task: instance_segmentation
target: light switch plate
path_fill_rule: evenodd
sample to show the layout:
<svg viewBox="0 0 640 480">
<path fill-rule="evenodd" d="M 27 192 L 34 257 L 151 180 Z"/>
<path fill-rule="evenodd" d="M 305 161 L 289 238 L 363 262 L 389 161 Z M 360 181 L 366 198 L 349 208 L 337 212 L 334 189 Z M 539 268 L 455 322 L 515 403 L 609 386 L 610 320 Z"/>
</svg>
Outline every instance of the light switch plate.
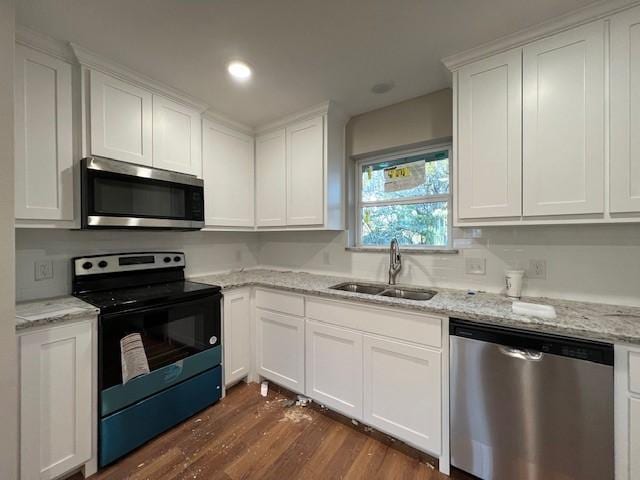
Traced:
<svg viewBox="0 0 640 480">
<path fill-rule="evenodd" d="M 478 257 L 469 257 L 465 259 L 465 270 L 466 274 L 475 275 L 486 275 L 486 259 Z"/>
<path fill-rule="evenodd" d="M 35 271 L 34 276 L 36 281 L 48 280 L 53 278 L 53 260 L 38 260 L 34 262 L 34 269 Z"/>
</svg>

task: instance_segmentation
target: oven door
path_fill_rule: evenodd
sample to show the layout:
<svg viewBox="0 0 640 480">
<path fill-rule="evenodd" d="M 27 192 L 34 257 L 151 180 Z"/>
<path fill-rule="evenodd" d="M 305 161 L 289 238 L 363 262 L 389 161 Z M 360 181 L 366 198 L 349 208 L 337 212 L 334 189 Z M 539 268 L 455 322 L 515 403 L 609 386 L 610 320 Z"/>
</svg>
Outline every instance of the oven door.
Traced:
<svg viewBox="0 0 640 480">
<path fill-rule="evenodd" d="M 82 216 L 82 229 L 105 228 L 155 228 L 189 230 L 203 228 L 204 221 L 203 181 L 195 177 L 168 171 L 150 168 L 98 157 L 92 157 L 81 160 Z"/>
<path fill-rule="evenodd" d="M 221 294 L 217 293 L 182 302 L 104 315 L 100 316 L 99 343 L 99 387 L 101 394 L 101 416 L 105 416 L 220 364 L 221 360 Z M 123 383 L 120 339 L 132 333 L 140 334 L 148 362 L 150 373 L 138 377 Z"/>
</svg>

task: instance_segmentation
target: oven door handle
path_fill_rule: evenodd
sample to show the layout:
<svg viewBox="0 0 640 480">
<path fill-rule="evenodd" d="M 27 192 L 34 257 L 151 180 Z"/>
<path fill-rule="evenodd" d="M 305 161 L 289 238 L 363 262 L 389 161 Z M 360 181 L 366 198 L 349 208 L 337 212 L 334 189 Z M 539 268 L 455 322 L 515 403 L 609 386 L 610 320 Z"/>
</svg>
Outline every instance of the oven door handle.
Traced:
<svg viewBox="0 0 640 480">
<path fill-rule="evenodd" d="M 171 308 L 180 307 L 190 304 L 199 303 L 203 301 L 220 301 L 223 296 L 221 292 L 217 292 L 213 293 L 209 293 L 191 297 L 172 302 L 168 302 L 149 306 L 142 306 L 135 308 L 102 314 L 99 316 L 103 320 L 107 320 L 132 314 L 136 314 L 155 311 L 167 310 Z"/>
</svg>

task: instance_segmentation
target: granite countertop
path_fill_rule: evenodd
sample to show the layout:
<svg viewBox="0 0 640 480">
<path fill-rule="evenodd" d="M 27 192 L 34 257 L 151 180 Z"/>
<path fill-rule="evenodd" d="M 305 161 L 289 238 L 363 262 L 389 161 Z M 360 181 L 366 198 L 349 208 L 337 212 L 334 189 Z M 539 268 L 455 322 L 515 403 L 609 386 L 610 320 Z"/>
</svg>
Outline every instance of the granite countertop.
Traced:
<svg viewBox="0 0 640 480">
<path fill-rule="evenodd" d="M 248 286 L 262 286 L 302 294 L 388 306 L 452 317 L 493 325 L 507 326 L 599 341 L 628 343 L 640 345 L 640 308 L 593 303 L 569 301 L 539 297 L 521 299 L 526 302 L 551 305 L 556 308 L 557 318 L 550 319 L 521 315 L 513 313 L 511 300 L 502 295 L 487 293 L 471 295 L 461 290 L 426 287 L 438 292 L 430 301 L 418 301 L 333 290 L 328 287 L 345 282 L 361 281 L 367 284 L 371 281 L 301 272 L 257 269 L 193 277 L 193 281 L 220 286 L 225 290 Z M 18 303 L 16 307 L 16 330 L 19 332 L 29 328 L 46 324 L 66 322 L 99 314 L 97 308 L 72 296 L 66 296 Z"/>
<path fill-rule="evenodd" d="M 47 324 L 68 322 L 74 320 L 95 316 L 99 313 L 97 308 L 83 301 L 72 296 L 64 296 L 16 303 L 16 331 L 20 332 L 26 329 Z"/>
<path fill-rule="evenodd" d="M 357 279 L 289 271 L 280 271 L 256 269 L 243 271 L 193 277 L 194 281 L 220 286 L 225 290 L 246 286 L 259 286 L 284 290 L 296 293 L 389 306 L 458 318 L 494 325 L 508 326 L 593 340 L 640 344 L 640 307 L 631 307 L 543 298 L 522 298 L 526 302 L 551 305 L 556 308 L 557 318 L 549 319 L 513 314 L 511 300 L 502 295 L 486 293 L 471 295 L 461 290 L 427 287 L 438 292 L 431 300 L 426 302 L 332 290 L 328 287 L 339 283 L 358 281 Z M 367 284 L 371 281 L 361 280 Z"/>
</svg>

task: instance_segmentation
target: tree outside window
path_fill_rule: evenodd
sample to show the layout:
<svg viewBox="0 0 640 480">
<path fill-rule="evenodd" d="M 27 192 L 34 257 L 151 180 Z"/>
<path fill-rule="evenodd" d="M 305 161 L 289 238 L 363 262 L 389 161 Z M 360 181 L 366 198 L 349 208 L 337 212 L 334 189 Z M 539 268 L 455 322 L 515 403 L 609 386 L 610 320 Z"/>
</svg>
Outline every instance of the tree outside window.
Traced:
<svg viewBox="0 0 640 480">
<path fill-rule="evenodd" d="M 450 179 L 450 149 L 441 150 L 416 153 L 402 157 L 391 157 L 387 159 L 365 160 L 358 163 L 359 189 L 358 215 L 359 223 L 359 245 L 364 246 L 386 246 L 395 237 L 401 245 L 420 247 L 450 247 L 450 208 L 451 202 Z"/>
</svg>

